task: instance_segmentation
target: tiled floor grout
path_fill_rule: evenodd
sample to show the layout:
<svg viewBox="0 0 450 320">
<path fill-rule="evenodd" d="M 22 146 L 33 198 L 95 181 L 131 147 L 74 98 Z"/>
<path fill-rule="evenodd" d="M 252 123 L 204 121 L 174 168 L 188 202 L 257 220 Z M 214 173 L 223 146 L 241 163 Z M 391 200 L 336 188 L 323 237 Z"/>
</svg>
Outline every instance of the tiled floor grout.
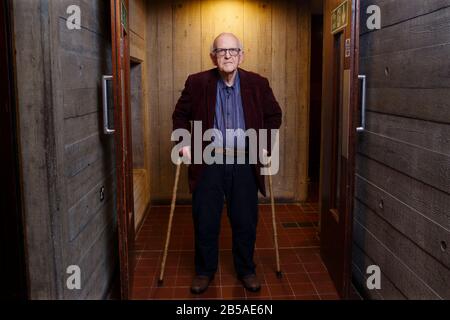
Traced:
<svg viewBox="0 0 450 320">
<path fill-rule="evenodd" d="M 275 253 L 268 253 L 275 250 L 273 246 L 273 227 L 271 217 L 270 206 L 261 206 L 255 254 L 256 269 L 264 289 L 260 294 L 249 293 L 243 289 L 233 272 L 234 268 L 230 256 L 230 249 L 231 230 L 225 213 L 221 230 L 220 244 L 219 267 L 216 276 L 217 282 L 203 296 L 193 297 L 189 291 L 188 278 L 192 278 L 193 266 L 186 267 L 185 258 L 194 254 L 193 245 L 193 237 L 189 230 L 193 230 L 190 215 L 190 206 L 177 206 L 185 210 L 176 213 L 178 219 L 174 221 L 172 237 L 168 255 L 166 267 L 171 268 L 174 275 L 170 277 L 174 284 L 160 289 L 156 286 L 159 275 L 163 249 L 153 249 L 159 245 L 163 246 L 167 224 L 166 212 L 169 208 L 164 206 L 154 207 L 140 229 L 137 239 L 138 249 L 136 253 L 140 256 L 137 260 L 135 275 L 141 279 L 146 279 L 146 274 L 151 273 L 151 283 L 147 283 L 147 287 L 137 284 L 135 290 L 137 298 L 142 298 L 142 293 L 147 290 L 149 298 L 176 298 L 181 296 L 187 299 L 208 299 L 217 291 L 216 299 L 231 299 L 237 295 L 244 299 L 256 299 L 261 296 L 267 299 L 274 299 L 286 297 L 293 299 L 323 299 L 323 296 L 337 298 L 336 294 L 321 293 L 331 284 L 330 276 L 325 276 L 324 267 L 319 254 L 319 243 L 317 237 L 317 228 L 313 227 L 289 229 L 284 228 L 282 224 L 289 221 L 300 222 L 316 222 L 318 218 L 318 211 L 309 204 L 300 205 L 282 205 L 277 207 L 277 226 L 279 233 L 279 239 L 283 244 L 279 246 L 283 275 L 282 279 L 276 280 L 275 269 L 271 266 L 274 262 Z M 320 273 L 313 279 L 310 272 L 317 262 Z M 232 284 L 224 283 L 224 274 L 229 278 L 235 279 Z M 295 253 L 295 259 L 289 256 L 291 251 Z M 151 266 L 151 260 L 155 260 L 156 265 Z M 145 257 L 156 257 L 148 261 Z M 283 263 L 283 259 L 289 259 L 288 263 Z M 232 288 L 238 288 L 235 294 Z M 224 260 L 224 252 L 228 258 Z M 166 269 L 165 277 L 169 277 Z M 317 283 L 321 283 L 320 291 Z M 297 279 L 294 284 L 291 279 Z M 294 246 L 294 243 L 303 244 Z M 185 289 L 187 293 L 180 292 Z M 178 258 L 169 258 L 174 256 Z"/>
</svg>

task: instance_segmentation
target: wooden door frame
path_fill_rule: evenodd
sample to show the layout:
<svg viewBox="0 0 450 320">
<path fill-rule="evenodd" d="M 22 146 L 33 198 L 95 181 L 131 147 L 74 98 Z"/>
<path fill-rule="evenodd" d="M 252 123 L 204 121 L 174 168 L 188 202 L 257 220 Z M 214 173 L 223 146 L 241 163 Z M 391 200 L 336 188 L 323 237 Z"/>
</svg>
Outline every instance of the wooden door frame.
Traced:
<svg viewBox="0 0 450 320">
<path fill-rule="evenodd" d="M 1 249 L 0 254 L 2 258 L 1 274 L 8 279 L 3 284 L 2 299 L 28 299 L 28 279 L 26 269 L 26 256 L 22 206 L 21 178 L 19 162 L 19 143 L 18 126 L 14 70 L 14 62 L 11 1 L 7 0 L 0 3 L 0 42 L 5 44 L 4 49 L 0 53 L 0 76 L 2 85 L 0 89 L 1 111 L 0 124 L 0 138 L 2 147 L 1 168 L 1 196 L 4 201 L 1 205 L 2 213 L 1 221 L 2 231 Z"/>
<path fill-rule="evenodd" d="M 344 291 L 345 293 L 344 298 L 349 299 L 352 294 L 352 253 L 353 231 L 353 215 L 354 205 L 355 183 L 356 158 L 357 148 L 357 140 L 358 114 L 359 101 L 360 97 L 359 74 L 359 61 L 360 55 L 359 51 L 360 41 L 360 0 L 352 0 L 352 15 L 351 44 L 351 51 L 352 53 L 350 63 L 352 72 L 351 76 L 353 80 L 350 93 L 350 101 L 351 105 L 350 112 L 350 127 L 354 130 L 350 130 L 349 142 L 349 166 L 350 170 L 347 172 L 348 176 L 349 186 L 348 196 L 346 199 L 346 205 L 349 210 L 347 226 L 345 234 L 345 244 L 344 259 L 347 265 L 344 269 L 346 273 L 344 276 L 347 280 Z"/>
<path fill-rule="evenodd" d="M 350 33 L 351 45 L 350 47 L 351 53 L 348 65 L 344 64 L 344 68 L 342 72 L 350 67 L 351 72 L 349 104 L 350 102 L 348 122 L 349 129 L 348 138 L 348 156 L 345 175 L 347 183 L 346 189 L 347 195 L 343 204 L 346 209 L 345 214 L 340 217 L 339 221 L 344 224 L 343 240 L 343 252 L 342 287 L 337 288 L 342 298 L 347 299 L 350 297 L 351 288 L 352 260 L 352 241 L 353 219 L 354 184 L 355 166 L 357 125 L 357 109 L 359 105 L 359 82 L 358 78 L 359 66 L 359 44 L 360 0 L 348 0 L 351 8 L 351 26 Z M 321 165 L 320 202 L 323 196 L 329 200 L 331 191 L 331 178 L 329 178 L 327 183 L 323 185 L 323 175 L 330 177 L 335 169 L 331 168 L 335 165 L 331 164 L 325 169 Z M 328 147 L 324 147 L 331 142 L 325 140 L 327 135 L 322 136 L 322 157 L 322 161 L 329 161 L 324 158 Z M 326 28 L 326 15 L 324 10 L 324 40 L 325 38 L 325 32 L 332 32 Z M 323 103 L 335 103 L 329 99 L 323 99 Z M 328 126 L 328 123 L 322 123 L 322 127 Z M 324 85 L 324 90 L 329 90 L 328 86 Z M 321 215 L 324 210 L 321 202 Z M 325 58 L 324 65 L 329 63 Z M 321 233 L 321 239 L 326 237 Z M 326 79 L 325 73 L 322 79 Z M 332 208 L 326 208 L 327 211 Z M 346 38 L 344 35 L 344 42 Z"/>
<path fill-rule="evenodd" d="M 115 138 L 117 198 L 118 238 L 118 242 L 120 266 L 120 278 L 121 298 L 126 300 L 131 296 L 130 290 L 133 280 L 131 275 L 134 269 L 134 259 L 130 259 L 133 253 L 134 241 L 134 218 L 131 222 L 132 224 L 131 235 L 129 226 L 130 222 L 129 215 L 134 216 L 134 210 L 132 164 L 133 164 L 132 153 L 132 141 L 130 99 L 130 61 L 129 30 L 126 31 L 128 37 L 126 41 L 121 42 L 122 24 L 122 5 L 124 2 L 127 12 L 126 20 L 129 28 L 129 0 L 110 0 L 111 12 L 111 33 L 113 74 L 118 76 L 113 78 L 113 82 Z M 124 86 L 123 95 L 122 92 L 122 82 Z M 123 77 L 120 70 L 124 70 Z M 121 104 L 125 101 L 125 107 Z"/>
</svg>

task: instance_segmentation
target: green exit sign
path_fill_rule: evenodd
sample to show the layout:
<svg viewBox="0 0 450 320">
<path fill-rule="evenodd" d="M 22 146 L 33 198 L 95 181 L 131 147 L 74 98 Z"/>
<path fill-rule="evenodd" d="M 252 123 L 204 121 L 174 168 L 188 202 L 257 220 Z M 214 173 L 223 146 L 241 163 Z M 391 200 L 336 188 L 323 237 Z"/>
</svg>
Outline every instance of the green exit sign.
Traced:
<svg viewBox="0 0 450 320">
<path fill-rule="evenodd" d="M 332 11 L 331 18 L 332 19 L 331 24 L 331 30 L 332 34 L 334 34 L 340 31 L 346 27 L 348 23 L 348 1 L 345 1 L 335 9 Z"/>
</svg>

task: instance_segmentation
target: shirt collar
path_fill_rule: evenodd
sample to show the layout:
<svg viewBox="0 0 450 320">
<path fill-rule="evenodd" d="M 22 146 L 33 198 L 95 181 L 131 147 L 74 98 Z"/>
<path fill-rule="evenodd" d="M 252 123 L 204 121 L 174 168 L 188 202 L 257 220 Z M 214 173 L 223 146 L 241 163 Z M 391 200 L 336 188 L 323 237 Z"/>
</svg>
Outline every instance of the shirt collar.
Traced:
<svg viewBox="0 0 450 320">
<path fill-rule="evenodd" d="M 235 80 L 233 86 L 232 86 L 228 88 L 236 89 L 234 88 L 239 88 L 240 84 L 239 70 L 236 74 Z M 221 77 L 218 83 L 220 89 L 226 89 L 228 87 L 222 78 Z"/>
</svg>

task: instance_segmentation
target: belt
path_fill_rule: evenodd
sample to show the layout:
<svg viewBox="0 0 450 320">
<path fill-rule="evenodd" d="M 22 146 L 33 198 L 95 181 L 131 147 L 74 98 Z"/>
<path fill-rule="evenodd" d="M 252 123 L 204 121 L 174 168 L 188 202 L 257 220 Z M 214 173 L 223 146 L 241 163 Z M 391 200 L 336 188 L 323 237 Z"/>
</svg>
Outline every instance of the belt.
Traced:
<svg viewBox="0 0 450 320">
<path fill-rule="evenodd" d="M 214 150 L 216 154 L 222 154 L 226 156 L 244 156 L 249 154 L 248 151 L 244 150 L 235 149 L 229 148 L 215 148 Z"/>
</svg>

